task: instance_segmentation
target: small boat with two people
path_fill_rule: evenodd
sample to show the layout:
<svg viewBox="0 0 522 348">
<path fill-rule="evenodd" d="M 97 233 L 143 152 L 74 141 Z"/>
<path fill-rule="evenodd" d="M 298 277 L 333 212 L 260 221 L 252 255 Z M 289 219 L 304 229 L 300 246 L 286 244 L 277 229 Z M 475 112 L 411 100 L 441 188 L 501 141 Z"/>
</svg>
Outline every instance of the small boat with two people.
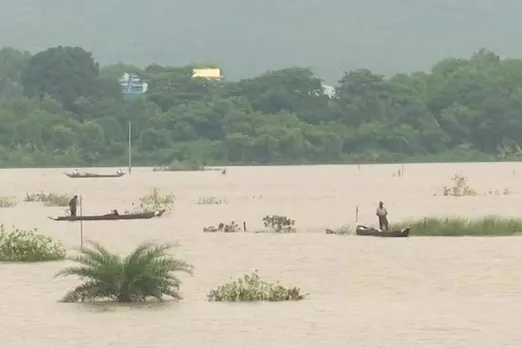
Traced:
<svg viewBox="0 0 522 348">
<path fill-rule="evenodd" d="M 125 173 L 120 169 L 114 174 L 106 174 L 86 173 L 79 173 L 77 169 L 71 173 L 63 173 L 70 178 L 117 178 L 121 177 L 125 175 Z"/>
</svg>

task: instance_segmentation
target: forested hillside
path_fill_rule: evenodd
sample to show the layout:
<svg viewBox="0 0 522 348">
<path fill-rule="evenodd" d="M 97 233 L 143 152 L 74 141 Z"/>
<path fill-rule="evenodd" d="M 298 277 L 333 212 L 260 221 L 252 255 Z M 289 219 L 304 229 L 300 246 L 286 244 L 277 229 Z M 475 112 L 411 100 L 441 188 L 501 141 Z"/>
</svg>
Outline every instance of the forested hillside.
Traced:
<svg viewBox="0 0 522 348">
<path fill-rule="evenodd" d="M 421 161 L 518 159 L 522 154 L 518 144 L 522 139 L 522 59 L 502 60 L 492 52 L 481 48 L 468 59 L 451 58 L 438 62 L 429 73 L 397 74 L 390 79 L 366 69 L 351 70 L 338 77 L 335 96 L 331 98 L 324 94 L 321 80 L 307 68 L 294 67 L 266 72 L 256 77 L 235 81 L 213 81 L 192 77 L 192 66 L 175 67 L 151 65 L 142 70 L 125 64 L 100 67 L 91 54 L 78 47 L 54 47 L 32 55 L 9 48 L 0 49 L 0 161 L 3 166 L 118 165 L 126 164 L 128 120 L 132 122 L 134 164 L 155 165 L 183 161 L 238 164 L 382 162 L 417 160 Z M 149 91 L 133 101 L 124 101 L 118 79 L 125 72 L 134 72 L 149 84 Z"/>
</svg>

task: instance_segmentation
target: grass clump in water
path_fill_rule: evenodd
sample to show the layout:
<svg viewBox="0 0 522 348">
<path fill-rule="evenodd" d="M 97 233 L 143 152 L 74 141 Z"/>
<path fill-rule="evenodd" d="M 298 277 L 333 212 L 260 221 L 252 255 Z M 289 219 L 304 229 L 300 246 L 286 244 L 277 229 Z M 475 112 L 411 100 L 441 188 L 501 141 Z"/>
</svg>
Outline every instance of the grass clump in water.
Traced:
<svg viewBox="0 0 522 348">
<path fill-rule="evenodd" d="M 85 281 L 62 297 L 62 302 L 69 302 L 106 300 L 120 302 L 142 302 L 152 298 L 162 301 L 162 296 L 168 296 L 178 300 L 182 299 L 179 290 L 181 282 L 173 273 L 180 272 L 192 274 L 194 267 L 184 261 L 174 258 L 167 253 L 174 245 L 165 244 L 143 243 L 127 256 L 123 257 L 106 249 L 98 243 L 90 242 L 91 247 L 80 249 L 80 254 L 69 259 L 79 265 L 66 268 L 56 274 L 56 276 L 77 276 Z"/>
<path fill-rule="evenodd" d="M 18 203 L 15 197 L 5 196 L 0 196 L 0 208 L 8 208 L 15 207 L 17 204 Z"/>
<path fill-rule="evenodd" d="M 40 202 L 44 203 L 44 206 L 58 206 L 63 207 L 69 205 L 69 202 L 73 195 L 56 193 L 55 192 L 45 193 L 43 191 L 39 193 L 26 193 L 25 202 Z"/>
<path fill-rule="evenodd" d="M 458 197 L 463 196 L 476 196 L 477 192 L 469 186 L 467 178 L 459 175 L 456 175 L 451 179 L 453 183 L 451 187 L 445 186 L 443 188 L 443 196 L 454 196 Z"/>
<path fill-rule="evenodd" d="M 295 221 L 285 216 L 271 215 L 273 216 L 264 216 L 263 221 L 265 227 L 270 227 L 274 232 L 279 233 L 296 233 L 295 225 Z"/>
<path fill-rule="evenodd" d="M 393 225 L 393 229 L 411 228 L 411 235 L 420 236 L 511 236 L 522 232 L 522 219 L 506 218 L 491 216 L 472 220 L 461 218 L 426 218 L 418 220 L 408 221 L 401 222 Z"/>
<path fill-rule="evenodd" d="M 201 171 L 205 170 L 204 166 L 198 163 L 192 162 L 176 162 L 178 163 L 173 163 L 167 166 L 162 166 L 153 168 L 153 171 L 158 172 L 163 172 L 184 171 Z"/>
<path fill-rule="evenodd" d="M 164 209 L 168 214 L 173 208 L 174 204 L 176 200 L 176 196 L 173 194 L 162 194 L 159 188 L 153 187 L 149 193 L 141 197 L 138 204 L 133 204 L 133 212 L 148 212 L 162 210 Z"/>
<path fill-rule="evenodd" d="M 0 226 L 0 261 L 23 262 L 35 262 L 60 260 L 64 259 L 66 255 L 66 251 L 62 244 L 53 241 L 50 237 L 37 233 L 37 229 L 29 230 L 14 228 L 9 232 L 2 223 Z"/>
<path fill-rule="evenodd" d="M 225 199 L 221 199 L 211 196 L 213 197 L 199 197 L 196 203 L 199 205 L 215 205 L 228 204 L 227 200 Z"/>
<path fill-rule="evenodd" d="M 251 275 L 246 274 L 242 277 L 224 284 L 209 292 L 208 297 L 209 301 L 214 301 L 221 302 L 225 301 L 229 302 L 250 301 L 288 301 L 303 300 L 308 294 L 302 293 L 300 289 L 296 287 L 286 287 L 276 282 L 272 283 L 261 279 L 256 270 Z"/>
</svg>

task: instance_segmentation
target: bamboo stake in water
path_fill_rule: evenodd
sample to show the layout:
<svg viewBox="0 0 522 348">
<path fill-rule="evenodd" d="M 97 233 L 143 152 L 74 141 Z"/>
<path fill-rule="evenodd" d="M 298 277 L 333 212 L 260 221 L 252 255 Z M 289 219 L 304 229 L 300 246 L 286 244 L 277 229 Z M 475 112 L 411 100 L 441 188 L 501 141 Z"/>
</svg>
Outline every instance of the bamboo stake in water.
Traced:
<svg viewBox="0 0 522 348">
<path fill-rule="evenodd" d="M 358 225 L 359 213 L 359 207 L 357 204 L 355 212 L 356 226 Z"/>
<path fill-rule="evenodd" d="M 131 174 L 132 158 L 131 139 L 131 121 L 129 121 L 128 126 L 128 157 L 128 173 Z"/>
<path fill-rule="evenodd" d="M 83 239 L 84 241 L 83 234 L 83 220 L 80 220 L 80 247 L 83 248 Z M 84 215 L 82 213 L 83 200 L 81 195 L 80 198 L 80 216 Z"/>
</svg>

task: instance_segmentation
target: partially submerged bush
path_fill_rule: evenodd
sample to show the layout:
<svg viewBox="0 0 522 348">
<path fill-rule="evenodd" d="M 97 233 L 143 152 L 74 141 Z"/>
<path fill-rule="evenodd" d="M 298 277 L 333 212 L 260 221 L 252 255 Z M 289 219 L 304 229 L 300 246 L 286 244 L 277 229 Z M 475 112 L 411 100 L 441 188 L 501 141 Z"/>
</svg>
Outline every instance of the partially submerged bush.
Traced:
<svg viewBox="0 0 522 348">
<path fill-rule="evenodd" d="M 93 247 L 80 249 L 80 255 L 69 258 L 80 265 L 66 268 L 56 274 L 56 276 L 66 276 L 75 275 L 86 281 L 67 293 L 61 301 L 66 302 L 106 300 L 121 302 L 139 302 L 154 298 L 161 301 L 164 294 L 178 300 L 182 298 L 179 292 L 181 282 L 173 273 L 182 272 L 192 274 L 194 267 L 187 263 L 169 256 L 167 252 L 171 249 L 173 245 L 165 244 L 142 243 L 125 258 L 109 251 L 96 242 L 89 242 Z"/>
<path fill-rule="evenodd" d="M 475 196 L 480 194 L 469 186 L 467 178 L 459 175 L 455 175 L 451 180 L 453 181 L 453 185 L 451 187 L 445 186 L 443 188 L 443 196 L 453 196 L 457 197 L 464 196 Z M 507 188 L 502 191 L 496 190 L 491 190 L 484 194 L 488 195 L 509 195 L 510 191 Z"/>
<path fill-rule="evenodd" d="M 5 196 L 0 196 L 0 208 L 9 208 L 14 207 L 17 205 L 17 201 L 15 197 Z"/>
<path fill-rule="evenodd" d="M 175 194 L 167 194 L 163 195 L 157 187 L 152 188 L 150 193 L 140 198 L 138 204 L 133 204 L 133 211 L 138 212 L 152 211 L 156 211 L 165 209 L 167 213 L 171 211 L 176 200 Z"/>
<path fill-rule="evenodd" d="M 353 229 L 349 226 L 340 226 L 342 227 L 333 230 L 331 229 L 326 229 L 326 234 L 348 235 L 353 235 L 354 233 Z"/>
<path fill-rule="evenodd" d="M 296 232 L 294 225 L 295 225 L 295 220 L 292 220 L 285 216 L 271 215 L 273 216 L 265 216 L 263 219 L 264 226 L 272 228 L 274 232 L 279 233 L 291 233 Z"/>
<path fill-rule="evenodd" d="M 66 251 L 60 242 L 54 242 L 50 237 L 37 233 L 37 229 L 29 230 L 18 229 L 14 227 L 11 231 L 7 231 L 3 223 L 0 227 L 0 261 L 36 262 L 41 261 L 51 261 L 64 259 L 66 255 Z"/>
<path fill-rule="evenodd" d="M 73 195 L 54 193 L 56 192 L 44 193 L 43 191 L 39 193 L 26 193 L 25 202 L 42 202 L 46 206 L 68 206 L 69 202 Z"/>
<path fill-rule="evenodd" d="M 178 163 L 174 163 L 167 166 L 162 166 L 153 168 L 153 171 L 159 171 L 163 172 L 168 171 L 201 171 L 205 170 L 204 166 L 200 164 L 196 163 L 188 162 L 176 162 Z"/>
<path fill-rule="evenodd" d="M 463 218 L 426 218 L 418 220 L 406 221 L 398 223 L 393 225 L 393 229 L 411 228 L 411 235 L 422 236 L 508 236 L 517 234 L 522 232 L 522 219 L 506 218 L 490 216 L 474 220 L 470 220 Z"/>
<path fill-rule="evenodd" d="M 199 205 L 215 205 L 228 204 L 228 202 L 224 199 L 219 199 L 215 197 L 199 197 L 197 203 Z"/>
<path fill-rule="evenodd" d="M 216 288 L 210 291 L 208 295 L 209 301 L 227 301 L 231 302 L 244 301 L 282 301 L 303 300 L 308 294 L 302 293 L 300 289 L 296 287 L 285 287 L 276 282 L 272 283 L 261 279 L 256 270 L 252 274 L 243 276 L 242 278 L 238 278 Z"/>
<path fill-rule="evenodd" d="M 443 186 L 443 196 L 473 196 L 477 195 L 477 192 L 471 188 L 468 184 L 468 179 L 465 177 L 459 175 L 455 175 L 451 180 L 453 181 L 453 185 L 451 187 Z"/>
<path fill-rule="evenodd" d="M 226 233 L 233 232 L 237 232 L 241 231 L 241 229 L 238 224 L 233 221 L 229 224 L 219 223 L 218 227 L 212 226 L 210 226 L 203 228 L 203 232 L 228 232 Z"/>
</svg>

